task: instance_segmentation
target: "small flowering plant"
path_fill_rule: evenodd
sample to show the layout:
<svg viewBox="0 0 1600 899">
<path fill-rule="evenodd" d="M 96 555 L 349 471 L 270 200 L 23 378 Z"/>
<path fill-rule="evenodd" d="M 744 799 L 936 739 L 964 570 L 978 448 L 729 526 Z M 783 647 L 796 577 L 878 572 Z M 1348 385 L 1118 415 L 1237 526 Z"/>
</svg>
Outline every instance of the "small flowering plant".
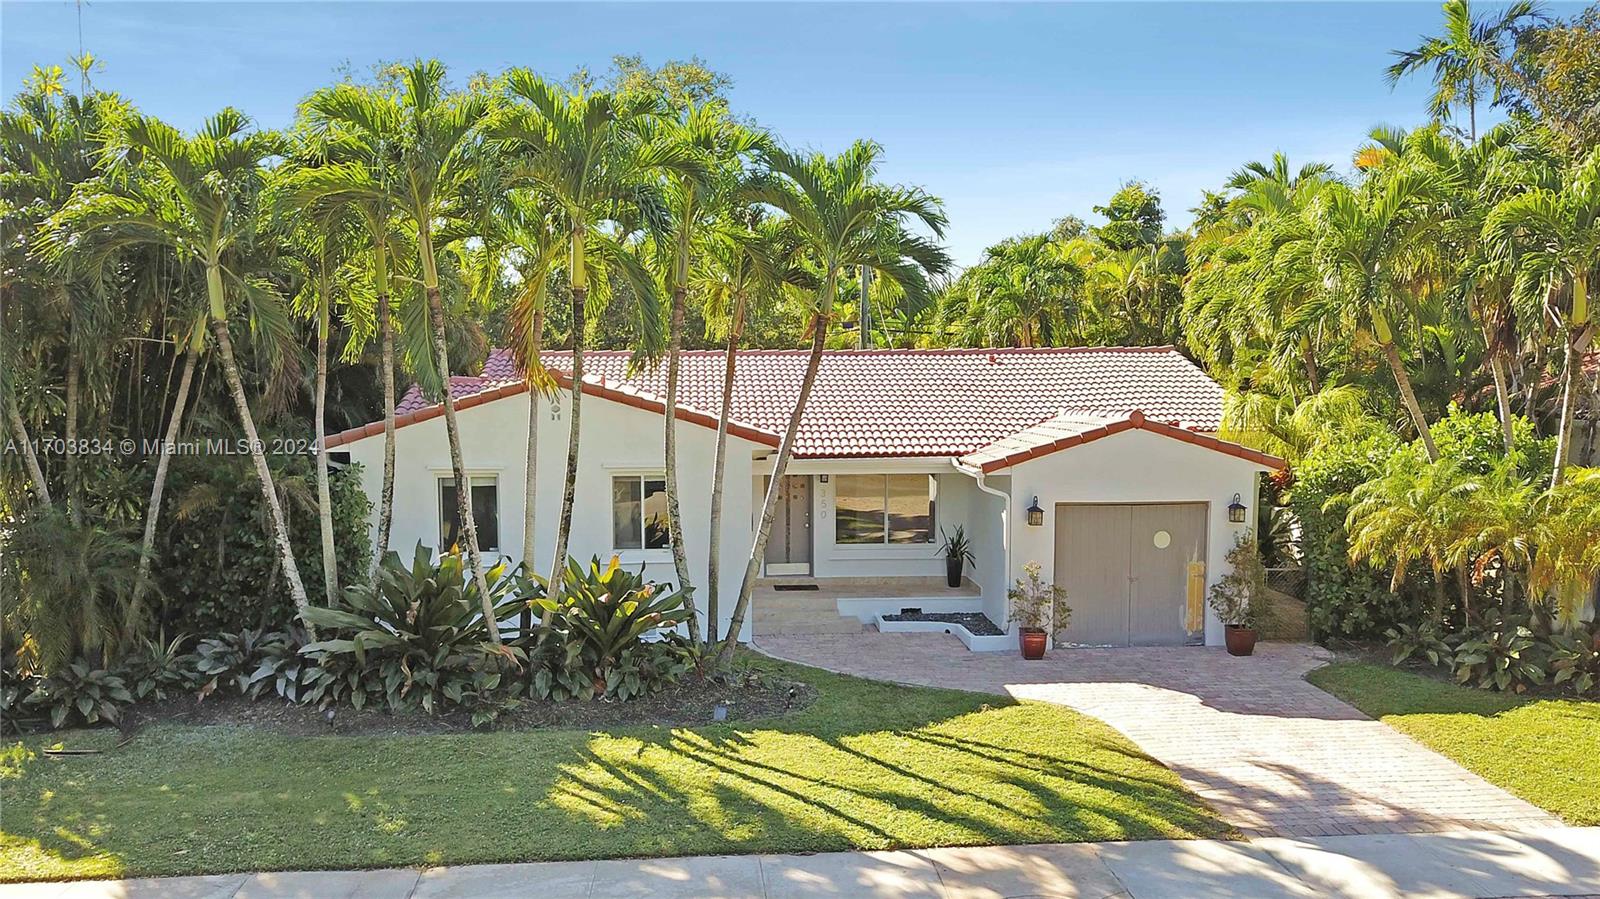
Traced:
<svg viewBox="0 0 1600 899">
<path fill-rule="evenodd" d="M 1017 580 L 1007 593 L 1010 603 L 1009 621 L 1017 624 L 1025 630 L 1049 630 L 1053 633 L 1059 633 L 1067 627 L 1071 616 L 1071 608 L 1067 604 L 1067 591 L 1060 586 L 1042 579 L 1042 563 L 1029 560 L 1023 567 L 1024 577 Z"/>
</svg>

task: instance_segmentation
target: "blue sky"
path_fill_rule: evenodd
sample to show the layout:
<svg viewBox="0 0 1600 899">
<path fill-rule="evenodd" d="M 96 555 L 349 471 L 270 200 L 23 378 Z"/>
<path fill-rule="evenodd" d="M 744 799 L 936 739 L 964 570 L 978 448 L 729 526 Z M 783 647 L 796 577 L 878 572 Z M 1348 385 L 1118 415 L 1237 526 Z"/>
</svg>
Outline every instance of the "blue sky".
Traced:
<svg viewBox="0 0 1600 899">
<path fill-rule="evenodd" d="M 106 64 L 96 82 L 126 94 L 146 110 L 187 128 L 223 104 L 238 105 L 265 126 L 283 126 L 306 91 L 332 80 L 342 64 L 363 72 L 374 61 L 437 55 L 460 77 L 519 64 L 561 77 L 583 64 L 602 71 L 614 54 L 641 54 L 651 63 L 697 55 L 733 79 L 733 104 L 795 146 L 835 151 L 859 136 L 877 139 L 886 149 L 885 178 L 921 185 L 947 201 L 951 252 L 963 266 L 978 261 L 985 246 L 1011 234 L 1042 230 L 1064 213 L 1086 217 L 1125 180 L 1139 177 L 1159 189 L 1173 224 L 1185 225 L 1202 189 L 1217 186 L 1238 164 L 1283 150 L 1296 162 L 1319 159 L 1344 167 L 1353 148 L 1374 124 L 1413 124 L 1422 120 L 1426 83 L 1419 79 L 1391 91 L 1381 76 L 1391 48 L 1414 46 L 1420 33 L 1438 30 L 1438 3 L 800 4 L 234 3 L 142 3 L 95 0 L 83 10 L 84 45 Z M 35 63 L 63 63 L 77 46 L 77 11 L 70 0 L 5 1 L 0 9 L 0 80 L 8 97 Z"/>
</svg>

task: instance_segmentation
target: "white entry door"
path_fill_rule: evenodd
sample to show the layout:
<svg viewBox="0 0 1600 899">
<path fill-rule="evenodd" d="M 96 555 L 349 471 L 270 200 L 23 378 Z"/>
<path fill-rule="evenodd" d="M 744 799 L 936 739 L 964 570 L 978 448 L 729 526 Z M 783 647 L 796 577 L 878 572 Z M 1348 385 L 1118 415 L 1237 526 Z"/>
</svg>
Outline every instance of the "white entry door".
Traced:
<svg viewBox="0 0 1600 899">
<path fill-rule="evenodd" d="M 766 573 L 770 576 L 808 576 L 812 574 L 811 475 L 785 475 L 765 553 Z"/>
</svg>

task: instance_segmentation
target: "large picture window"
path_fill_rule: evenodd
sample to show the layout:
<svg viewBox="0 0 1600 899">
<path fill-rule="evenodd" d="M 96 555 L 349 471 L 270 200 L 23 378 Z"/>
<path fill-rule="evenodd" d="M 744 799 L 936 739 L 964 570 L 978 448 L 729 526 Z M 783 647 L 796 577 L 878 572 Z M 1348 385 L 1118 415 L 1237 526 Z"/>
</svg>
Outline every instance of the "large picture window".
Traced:
<svg viewBox="0 0 1600 899">
<path fill-rule="evenodd" d="M 496 551 L 500 549 L 498 518 L 498 497 L 497 478 L 492 475 L 470 477 L 472 510 L 480 551 Z M 444 552 L 460 544 L 461 532 L 455 478 L 439 478 L 438 485 L 440 520 L 440 551 Z"/>
<path fill-rule="evenodd" d="M 618 550 L 631 549 L 660 549 L 669 547 L 665 484 L 664 479 L 644 476 L 615 476 L 613 480 L 613 548 Z"/>
<path fill-rule="evenodd" d="M 835 475 L 835 501 L 836 543 L 853 545 L 872 544 L 911 544 L 932 542 L 936 496 L 936 479 L 930 475 L 852 475 Z"/>
</svg>

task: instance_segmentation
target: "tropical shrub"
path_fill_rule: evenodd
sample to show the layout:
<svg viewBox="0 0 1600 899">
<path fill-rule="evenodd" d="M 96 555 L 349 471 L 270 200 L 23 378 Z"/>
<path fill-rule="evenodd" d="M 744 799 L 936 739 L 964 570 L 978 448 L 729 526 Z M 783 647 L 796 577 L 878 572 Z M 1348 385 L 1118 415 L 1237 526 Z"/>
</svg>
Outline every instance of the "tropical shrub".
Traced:
<svg viewBox="0 0 1600 899">
<path fill-rule="evenodd" d="M 1474 683 L 1479 687 L 1521 693 L 1530 686 L 1543 683 L 1546 678 L 1542 646 L 1523 621 L 1507 617 L 1480 630 L 1462 632 L 1453 661 L 1456 680 L 1461 684 Z"/>
<path fill-rule="evenodd" d="M 309 622 L 326 632 L 326 638 L 303 647 L 302 653 L 321 659 L 348 656 L 360 672 L 360 686 L 350 687 L 381 696 L 390 709 L 419 707 L 432 714 L 442 697 L 453 700 L 483 683 L 473 684 L 474 671 L 494 670 L 494 659 L 520 665 L 515 648 L 500 652 L 490 648 L 488 628 L 514 618 L 528 603 L 512 594 L 513 579 L 504 563 L 485 573 L 496 618 L 493 623 L 484 621 L 476 586 L 468 576 L 461 552 L 444 553 L 435 565 L 432 550 L 418 543 L 409 568 L 394 551 L 385 555 L 371 583 L 348 587 L 338 608 L 312 607 Z M 330 685 L 318 693 L 325 697 Z"/>
<path fill-rule="evenodd" d="M 1345 440 L 1319 444 L 1296 467 L 1294 482 L 1288 493 L 1288 506 L 1301 526 L 1301 552 L 1306 578 L 1306 605 L 1314 638 L 1374 638 L 1400 623 L 1415 621 L 1420 605 L 1414 595 L 1421 579 L 1413 580 L 1404 593 L 1388 589 L 1392 574 L 1368 563 L 1351 564 L 1345 522 L 1353 489 L 1378 475 L 1385 460 L 1400 448 L 1400 441 L 1387 429 L 1372 427 Z"/>
<path fill-rule="evenodd" d="M 614 557 L 603 567 L 596 557 L 585 567 L 572 558 L 565 567 L 559 601 L 540 596 L 530 600 L 535 608 L 547 614 L 559 640 L 546 643 L 546 667 L 535 673 L 533 687 L 536 694 L 552 695 L 558 685 L 565 694 L 582 696 L 583 690 L 574 688 L 577 677 L 587 677 L 594 692 L 625 699 L 653 691 L 677 679 L 693 667 L 693 649 L 690 641 L 674 641 L 665 637 L 688 620 L 690 596 L 682 592 L 668 592 L 645 580 L 641 572 L 630 572 Z M 661 640 L 662 646 L 645 650 L 643 641 L 653 637 Z"/>
<path fill-rule="evenodd" d="M 91 523 L 73 523 L 63 511 L 46 511 L 5 521 L 4 552 L 0 552 L 0 594 L 7 598 L 3 606 L 4 628 L 28 635 L 27 650 L 40 670 L 47 674 L 64 667 L 72 659 L 92 655 L 99 658 L 112 658 L 136 640 L 146 621 L 145 612 L 130 605 L 131 589 L 139 549 L 124 532 L 105 529 Z"/>
<path fill-rule="evenodd" d="M 158 701 L 167 699 L 169 695 L 187 694 L 198 689 L 202 682 L 198 667 L 198 657 L 181 649 L 188 638 L 181 634 L 168 642 L 163 635 L 162 639 L 145 639 L 140 647 L 122 662 L 118 672 L 137 700 L 153 699 Z"/>
<path fill-rule="evenodd" d="M 90 725 L 106 721 L 114 723 L 120 719 L 122 709 L 135 701 L 121 677 L 107 670 L 94 667 L 86 660 L 75 659 L 48 677 L 42 679 L 26 699 L 27 704 L 46 711 L 52 728 L 59 728 L 70 721 Z"/>
<path fill-rule="evenodd" d="M 1042 564 L 1036 561 L 1028 561 L 1023 566 L 1024 577 L 1016 580 L 1007 592 L 1009 604 L 1008 622 L 1018 624 L 1021 628 L 1040 630 L 1050 627 L 1054 634 L 1059 634 L 1069 626 L 1072 611 L 1067 602 L 1068 596 L 1066 590 L 1058 584 L 1045 581 L 1042 576 Z"/>
<path fill-rule="evenodd" d="M 1393 652 L 1391 664 L 1398 666 L 1412 659 L 1421 659 L 1436 667 L 1453 664 L 1455 650 L 1448 637 L 1443 634 L 1437 622 L 1430 620 L 1415 625 L 1402 623 L 1386 631 L 1387 644 Z"/>
<path fill-rule="evenodd" d="M 1600 627 L 1595 633 L 1565 634 L 1552 635 L 1549 639 L 1548 669 L 1551 673 L 1551 683 L 1556 685 L 1569 684 L 1572 690 L 1579 695 L 1589 695 L 1600 682 Z"/>
<path fill-rule="evenodd" d="M 247 457 L 217 455 L 173 456 L 168 491 L 152 564 L 157 591 L 162 599 L 157 617 L 169 632 L 212 634 L 244 628 L 277 629 L 292 623 L 294 611 L 267 525 L 260 489 Z M 322 584 L 322 564 L 312 461 L 306 456 L 276 454 L 268 456 L 302 577 L 307 584 Z M 330 484 L 339 584 L 352 584 L 365 578 L 371 555 L 369 528 L 370 502 L 360 484 L 359 465 L 349 465 L 331 475 Z"/>
<path fill-rule="evenodd" d="M 298 699 L 301 676 L 305 674 L 297 655 L 305 635 L 297 629 L 271 631 L 248 628 L 237 632 L 220 634 L 201 640 L 196 650 L 196 667 L 201 680 L 199 695 L 201 700 L 219 690 L 231 691 L 252 699 L 260 698 L 270 686 L 279 695 L 292 702 Z"/>
</svg>

